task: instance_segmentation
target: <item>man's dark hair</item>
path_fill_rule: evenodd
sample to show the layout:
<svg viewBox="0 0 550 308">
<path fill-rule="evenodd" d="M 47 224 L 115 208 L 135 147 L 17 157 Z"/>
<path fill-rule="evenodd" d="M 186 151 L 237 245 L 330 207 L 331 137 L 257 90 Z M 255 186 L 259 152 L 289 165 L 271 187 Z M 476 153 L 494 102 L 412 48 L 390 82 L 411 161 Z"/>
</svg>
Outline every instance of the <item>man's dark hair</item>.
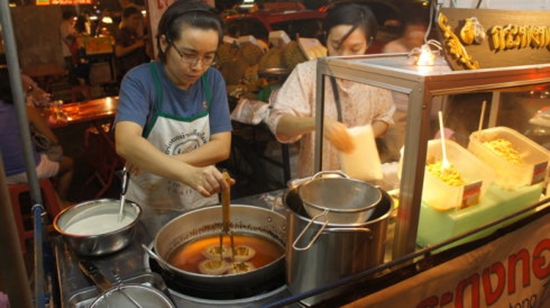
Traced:
<svg viewBox="0 0 550 308">
<path fill-rule="evenodd" d="M 75 17 L 76 15 L 76 13 L 74 11 L 70 10 L 66 10 L 62 12 L 62 18 L 63 20 L 67 20 Z"/>
<path fill-rule="evenodd" d="M 128 6 L 123 10 L 123 14 L 122 15 L 123 19 L 129 18 L 131 16 L 135 14 L 141 14 L 141 12 L 137 7 L 133 6 Z"/>
</svg>

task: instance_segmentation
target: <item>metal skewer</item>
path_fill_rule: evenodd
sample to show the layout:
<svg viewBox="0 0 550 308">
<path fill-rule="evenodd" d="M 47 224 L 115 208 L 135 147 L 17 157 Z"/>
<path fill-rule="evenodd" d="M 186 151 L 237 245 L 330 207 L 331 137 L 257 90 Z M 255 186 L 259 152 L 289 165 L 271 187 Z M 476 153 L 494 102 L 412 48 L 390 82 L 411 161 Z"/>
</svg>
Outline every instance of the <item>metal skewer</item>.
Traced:
<svg viewBox="0 0 550 308">
<path fill-rule="evenodd" d="M 222 204 L 222 230 L 220 234 L 220 256 L 223 260 L 223 238 L 224 234 L 229 235 L 230 239 L 231 256 L 231 260 L 234 261 L 234 241 L 232 232 L 230 226 L 230 204 L 231 200 L 230 195 L 230 188 L 228 188 L 223 190 L 221 194 Z M 227 171 L 223 171 L 224 178 L 229 184 L 230 176 Z"/>
<path fill-rule="evenodd" d="M 120 223 L 121 222 L 124 215 L 123 216 L 123 211 L 125 203 L 125 196 L 127 189 L 129 178 L 129 174 L 126 168 L 126 166 L 125 165 L 122 171 L 122 186 L 120 198 L 120 204 L 118 217 L 117 221 Z"/>
</svg>

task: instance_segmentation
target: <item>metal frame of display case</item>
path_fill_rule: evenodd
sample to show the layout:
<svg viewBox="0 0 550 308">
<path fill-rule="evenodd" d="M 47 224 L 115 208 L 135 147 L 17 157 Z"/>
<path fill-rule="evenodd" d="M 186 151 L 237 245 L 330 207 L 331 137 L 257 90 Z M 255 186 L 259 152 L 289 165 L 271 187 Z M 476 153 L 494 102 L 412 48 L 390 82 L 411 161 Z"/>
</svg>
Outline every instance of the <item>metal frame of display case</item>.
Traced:
<svg viewBox="0 0 550 308">
<path fill-rule="evenodd" d="M 425 165 L 432 101 L 435 96 L 440 96 L 469 93 L 480 91 L 486 92 L 493 91 L 498 94 L 499 90 L 510 88 L 550 83 L 550 64 L 507 67 L 495 69 L 487 69 L 452 71 L 446 62 L 440 57 L 433 66 L 415 66 L 413 58 L 405 54 L 382 54 L 350 57 L 330 57 L 319 59 L 317 67 L 316 108 L 316 126 L 314 172 L 321 171 L 322 162 L 324 101 L 325 76 L 332 76 L 398 92 L 408 95 L 408 101 L 405 146 L 400 184 L 399 205 L 396 221 L 392 255 L 393 259 L 399 258 L 415 251 Z M 490 104 L 494 106 L 490 111 L 490 123 L 495 122 L 498 104 Z M 493 101 L 498 100 L 499 95 L 494 95 Z"/>
</svg>

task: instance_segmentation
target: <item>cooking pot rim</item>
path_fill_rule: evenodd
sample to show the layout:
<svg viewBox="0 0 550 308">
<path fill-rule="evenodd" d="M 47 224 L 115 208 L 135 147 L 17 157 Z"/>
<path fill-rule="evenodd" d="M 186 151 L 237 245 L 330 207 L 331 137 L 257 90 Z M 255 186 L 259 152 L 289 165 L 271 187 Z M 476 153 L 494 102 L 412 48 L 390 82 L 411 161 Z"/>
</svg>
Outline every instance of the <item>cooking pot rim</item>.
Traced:
<svg viewBox="0 0 550 308">
<path fill-rule="evenodd" d="M 284 237 L 280 239 L 273 235 L 265 233 L 264 235 L 270 240 L 276 244 L 281 246 L 283 250 L 283 254 L 271 262 L 247 272 L 241 273 L 217 275 L 212 275 L 192 272 L 181 269 L 173 265 L 167 261 L 165 256 L 161 255 L 156 248 L 162 232 L 171 225 L 171 224 L 185 216 L 190 216 L 195 213 L 206 210 L 221 208 L 221 204 L 216 204 L 212 205 L 209 205 L 191 210 L 180 215 L 167 222 L 156 234 L 152 243 L 154 252 L 163 260 L 163 262 L 173 274 L 182 274 L 193 277 L 205 279 L 214 279 L 218 280 L 223 279 L 230 279 L 233 277 L 240 277 L 250 275 L 254 275 L 260 271 L 277 263 L 283 262 L 286 254 L 286 245 Z M 286 221 L 286 217 L 282 214 L 269 209 L 258 206 L 241 204 L 231 204 L 232 208 L 238 208 L 258 210 L 277 215 L 281 219 Z M 187 241 L 185 241 L 176 247 L 177 248 L 187 243 L 191 240 L 195 240 L 203 237 L 204 234 L 192 237 Z M 219 230 L 211 233 L 213 235 L 219 234 Z M 208 232 L 206 235 L 210 235 Z M 173 248 L 170 253 L 174 250 Z"/>
<path fill-rule="evenodd" d="M 324 178 L 315 178 L 311 179 L 300 185 L 296 186 L 297 190 L 298 190 L 297 194 L 302 198 L 302 190 L 308 188 L 308 185 L 313 185 L 320 182 L 329 182 L 340 181 L 351 182 L 352 185 L 360 185 L 366 187 L 374 193 L 376 193 L 375 199 L 373 198 L 372 202 L 364 206 L 357 208 L 345 209 L 329 207 L 322 206 L 315 203 L 309 202 L 302 199 L 302 202 L 308 206 L 314 207 L 318 210 L 322 211 L 326 210 L 330 212 L 341 214 L 350 214 L 364 212 L 370 210 L 381 202 L 382 197 L 382 193 L 380 188 L 370 183 L 363 181 L 351 178 L 329 177 Z M 325 184 L 330 186 L 330 183 Z"/>
<path fill-rule="evenodd" d="M 382 189 L 378 189 L 381 195 L 381 199 L 379 201 L 375 206 L 373 216 L 376 212 L 377 208 L 376 207 L 380 206 L 384 202 L 389 202 L 389 207 L 388 211 L 377 217 L 368 220 L 363 222 L 351 223 L 334 223 L 329 221 L 328 227 L 346 228 L 360 227 L 365 226 L 379 222 L 379 221 L 387 219 L 392 212 L 394 208 L 394 202 L 391 196 L 387 192 Z M 287 204 L 287 200 L 292 193 L 302 202 L 302 207 L 304 207 L 303 202 L 300 197 L 298 193 L 299 185 L 287 189 L 283 195 L 283 202 L 288 210 L 293 214 L 297 216 L 301 219 L 308 222 L 312 220 L 312 218 L 299 213 L 294 210 Z M 319 225 L 323 225 L 325 222 L 321 220 L 317 221 L 313 221 L 314 224 Z M 305 213 L 305 207 L 304 210 Z"/>
</svg>

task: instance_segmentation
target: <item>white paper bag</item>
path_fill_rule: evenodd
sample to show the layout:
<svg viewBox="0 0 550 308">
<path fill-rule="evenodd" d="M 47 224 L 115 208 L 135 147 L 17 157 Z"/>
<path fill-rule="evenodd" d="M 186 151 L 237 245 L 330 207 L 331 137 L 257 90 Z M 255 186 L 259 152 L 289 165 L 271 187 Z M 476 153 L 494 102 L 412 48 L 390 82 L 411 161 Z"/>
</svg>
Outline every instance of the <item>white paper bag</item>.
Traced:
<svg viewBox="0 0 550 308">
<path fill-rule="evenodd" d="M 348 128 L 348 132 L 352 138 L 355 146 L 353 151 L 349 153 L 340 153 L 340 164 L 343 172 L 352 178 L 364 181 L 370 181 L 379 180 L 383 178 L 380 158 L 377 149 L 372 126 L 370 125 Z"/>
</svg>

